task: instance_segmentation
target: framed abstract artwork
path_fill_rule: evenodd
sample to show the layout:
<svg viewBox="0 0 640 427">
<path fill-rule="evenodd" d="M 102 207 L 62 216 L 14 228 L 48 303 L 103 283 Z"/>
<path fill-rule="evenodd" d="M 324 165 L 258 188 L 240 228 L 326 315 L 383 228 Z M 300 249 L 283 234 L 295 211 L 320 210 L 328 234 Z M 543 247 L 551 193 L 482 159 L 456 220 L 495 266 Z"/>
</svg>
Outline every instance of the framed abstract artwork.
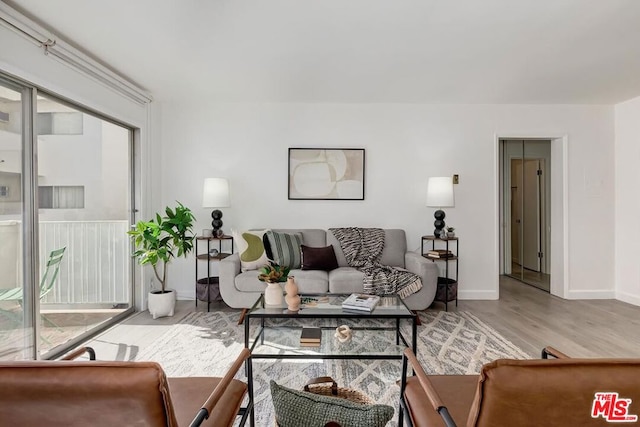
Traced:
<svg viewBox="0 0 640 427">
<path fill-rule="evenodd" d="M 289 148 L 288 157 L 288 200 L 364 200 L 365 164 L 365 150 L 350 148 L 335 149 L 315 148 Z"/>
</svg>

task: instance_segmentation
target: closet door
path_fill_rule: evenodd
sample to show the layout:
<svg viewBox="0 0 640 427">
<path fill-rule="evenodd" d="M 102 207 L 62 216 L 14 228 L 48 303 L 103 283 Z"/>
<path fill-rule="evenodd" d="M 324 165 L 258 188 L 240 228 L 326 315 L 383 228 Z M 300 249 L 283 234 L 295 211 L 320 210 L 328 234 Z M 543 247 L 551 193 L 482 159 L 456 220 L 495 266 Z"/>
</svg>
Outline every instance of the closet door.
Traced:
<svg viewBox="0 0 640 427">
<path fill-rule="evenodd" d="M 550 160 L 550 140 L 505 140 L 503 144 L 503 160 L 504 202 L 503 219 L 505 226 L 503 246 L 504 250 L 504 270 L 505 274 L 524 282 L 548 291 L 550 280 L 545 263 L 549 253 L 545 230 L 547 229 L 549 210 L 548 201 L 547 164 Z"/>
</svg>

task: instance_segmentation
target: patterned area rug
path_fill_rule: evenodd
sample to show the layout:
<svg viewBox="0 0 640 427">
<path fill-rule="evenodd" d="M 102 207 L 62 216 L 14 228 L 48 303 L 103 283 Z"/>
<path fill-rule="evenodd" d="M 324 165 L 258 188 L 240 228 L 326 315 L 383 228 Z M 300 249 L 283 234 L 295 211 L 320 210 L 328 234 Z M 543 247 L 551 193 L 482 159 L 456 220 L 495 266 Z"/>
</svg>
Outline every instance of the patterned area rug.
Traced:
<svg viewBox="0 0 640 427">
<path fill-rule="evenodd" d="M 156 361 L 162 365 L 168 376 L 223 376 L 228 368 L 244 346 L 244 328 L 237 325 L 238 311 L 224 312 L 197 312 L 189 314 L 140 354 L 136 359 Z M 430 374 L 477 374 L 484 363 L 500 358 L 527 359 L 532 357 L 510 342 L 493 329 L 468 312 L 420 311 L 422 325 L 418 327 L 418 357 L 425 371 Z M 256 425 L 261 426 L 274 426 L 273 408 L 269 388 L 269 380 L 274 379 L 280 384 L 300 390 L 310 378 L 327 375 L 334 378 L 339 385 L 361 390 L 376 402 L 389 404 L 397 409 L 399 398 L 399 386 L 395 384 L 401 375 L 401 362 L 396 360 L 387 361 L 381 360 L 290 360 L 286 361 L 256 360 L 254 364 L 254 394 L 256 409 Z M 397 414 L 387 426 L 397 426 Z M 243 368 L 237 377 L 246 381 Z M 408 326 L 404 336 L 411 336 Z M 387 339 L 380 335 L 376 334 L 376 339 Z M 389 344 L 395 344 L 391 337 Z"/>
</svg>

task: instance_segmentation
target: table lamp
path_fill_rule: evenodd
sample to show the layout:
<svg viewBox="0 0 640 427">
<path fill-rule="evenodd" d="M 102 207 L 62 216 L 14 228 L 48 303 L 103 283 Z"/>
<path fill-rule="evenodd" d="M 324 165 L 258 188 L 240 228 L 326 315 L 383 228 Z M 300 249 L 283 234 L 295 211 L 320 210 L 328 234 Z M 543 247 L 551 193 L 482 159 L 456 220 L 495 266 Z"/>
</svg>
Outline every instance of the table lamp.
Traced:
<svg viewBox="0 0 640 427">
<path fill-rule="evenodd" d="M 434 232 L 434 236 L 438 238 L 444 238 L 443 228 L 445 227 L 444 217 L 445 219 L 445 212 L 439 208 L 446 207 L 454 207 L 454 203 L 453 182 L 451 177 L 430 177 L 428 181 L 427 196 L 427 201 L 426 205 L 429 207 L 435 207 L 439 209 L 434 212 L 435 219 L 434 224 L 435 228 Z"/>
<path fill-rule="evenodd" d="M 223 214 L 218 208 L 230 206 L 229 197 L 229 186 L 226 178 L 206 178 L 204 182 L 203 193 L 203 207 L 208 208 L 217 208 L 212 211 L 212 225 L 213 229 L 212 233 L 214 237 L 220 237 L 225 234 L 221 228 L 223 224 L 222 218 Z"/>
</svg>

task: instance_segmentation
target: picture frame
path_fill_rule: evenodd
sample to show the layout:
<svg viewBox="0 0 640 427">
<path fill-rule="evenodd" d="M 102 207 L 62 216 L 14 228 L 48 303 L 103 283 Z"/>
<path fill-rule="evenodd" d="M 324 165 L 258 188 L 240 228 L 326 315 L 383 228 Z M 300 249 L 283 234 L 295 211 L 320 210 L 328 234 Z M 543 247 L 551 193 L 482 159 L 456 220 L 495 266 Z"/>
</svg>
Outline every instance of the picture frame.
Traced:
<svg viewBox="0 0 640 427">
<path fill-rule="evenodd" d="M 365 190 L 365 149 L 361 148 L 297 148 L 288 149 L 288 200 L 364 200 Z"/>
</svg>

